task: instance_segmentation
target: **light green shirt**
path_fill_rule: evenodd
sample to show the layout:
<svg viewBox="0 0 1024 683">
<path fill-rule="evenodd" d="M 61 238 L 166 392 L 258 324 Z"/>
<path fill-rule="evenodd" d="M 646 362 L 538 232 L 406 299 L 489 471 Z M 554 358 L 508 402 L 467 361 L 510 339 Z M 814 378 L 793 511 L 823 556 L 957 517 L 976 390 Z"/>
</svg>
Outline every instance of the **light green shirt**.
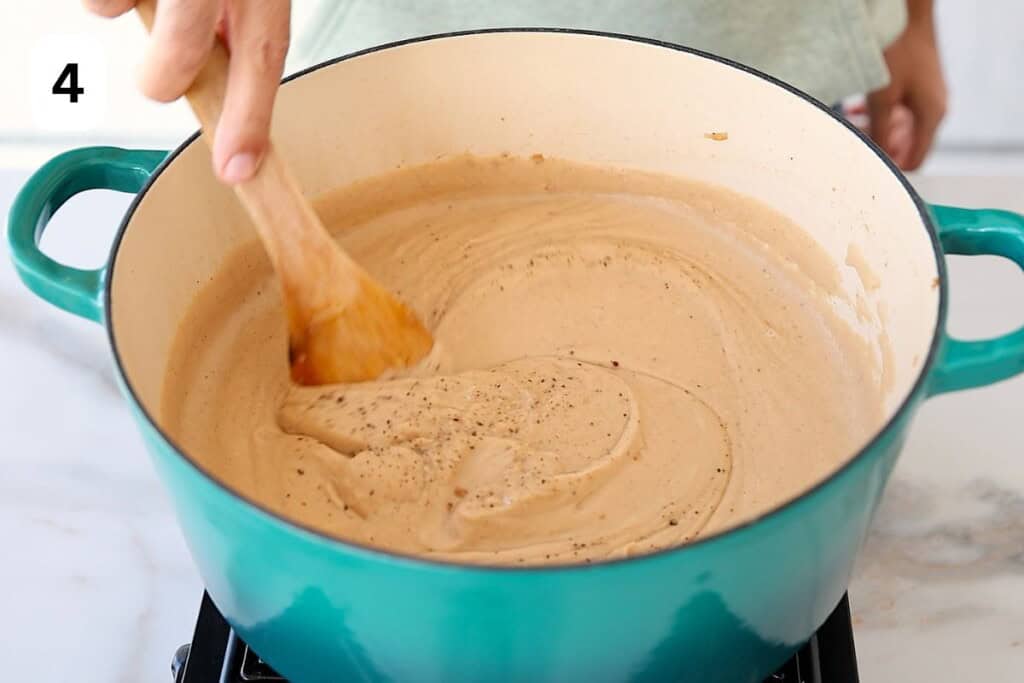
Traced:
<svg viewBox="0 0 1024 683">
<path fill-rule="evenodd" d="M 871 92 L 889 81 L 882 50 L 902 32 L 906 21 L 906 0 L 392 0 L 306 0 L 316 4 L 308 19 L 297 27 L 290 66 L 296 68 L 375 45 L 427 34 L 492 27 L 549 27 L 589 29 L 642 36 L 698 48 L 751 65 L 788 82 L 830 104 L 850 95 Z"/>
</svg>

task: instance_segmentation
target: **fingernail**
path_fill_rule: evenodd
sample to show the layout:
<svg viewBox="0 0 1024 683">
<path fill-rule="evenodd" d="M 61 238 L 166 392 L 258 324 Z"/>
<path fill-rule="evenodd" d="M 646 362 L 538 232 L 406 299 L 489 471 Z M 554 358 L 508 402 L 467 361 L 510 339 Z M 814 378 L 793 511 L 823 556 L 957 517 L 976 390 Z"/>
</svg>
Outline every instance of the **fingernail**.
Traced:
<svg viewBox="0 0 1024 683">
<path fill-rule="evenodd" d="M 244 151 L 233 156 L 224 164 L 221 173 L 222 178 L 225 182 L 233 184 L 242 182 L 251 178 L 255 173 L 257 166 L 257 159 L 255 155 Z"/>
</svg>

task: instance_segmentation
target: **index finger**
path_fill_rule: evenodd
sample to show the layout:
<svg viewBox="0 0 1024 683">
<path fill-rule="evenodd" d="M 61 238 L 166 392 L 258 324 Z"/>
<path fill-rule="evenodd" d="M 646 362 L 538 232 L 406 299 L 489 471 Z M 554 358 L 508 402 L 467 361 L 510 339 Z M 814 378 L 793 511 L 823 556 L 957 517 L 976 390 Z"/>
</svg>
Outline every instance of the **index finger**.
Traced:
<svg viewBox="0 0 1024 683">
<path fill-rule="evenodd" d="M 151 33 L 151 39 L 140 77 L 140 87 L 148 97 L 161 101 L 172 101 L 185 93 L 196 77 L 207 59 L 215 38 L 215 28 L 221 12 L 221 0 L 161 0 L 156 5 L 156 14 Z"/>
</svg>

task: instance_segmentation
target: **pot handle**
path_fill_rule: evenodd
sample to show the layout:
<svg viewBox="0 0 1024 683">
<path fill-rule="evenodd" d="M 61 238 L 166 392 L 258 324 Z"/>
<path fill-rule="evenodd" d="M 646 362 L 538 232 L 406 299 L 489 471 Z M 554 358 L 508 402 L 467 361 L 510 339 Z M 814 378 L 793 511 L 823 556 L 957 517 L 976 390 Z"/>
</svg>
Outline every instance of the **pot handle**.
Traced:
<svg viewBox="0 0 1024 683">
<path fill-rule="evenodd" d="M 102 294 L 106 276 L 106 265 L 94 270 L 79 269 L 58 263 L 39 250 L 39 242 L 50 219 L 63 204 L 74 195 L 92 189 L 106 189 L 134 193 L 141 190 L 166 155 L 164 151 L 128 150 L 112 147 L 87 147 L 68 151 L 53 158 L 32 175 L 17 195 L 9 213 L 8 240 L 15 268 L 22 281 L 36 294 L 53 305 L 99 323 L 103 317 Z"/>
<path fill-rule="evenodd" d="M 930 395 L 992 384 L 1024 372 L 1024 326 L 1014 331 L 996 338 L 973 341 L 963 341 L 951 337 L 943 331 L 944 337 L 935 369 L 930 379 Z M 1009 258 L 1024 270 L 1024 216 L 1008 211 L 988 209 L 967 209 L 933 204 L 930 208 L 935 219 L 942 248 L 946 254 L 969 255 L 994 255 Z"/>
</svg>

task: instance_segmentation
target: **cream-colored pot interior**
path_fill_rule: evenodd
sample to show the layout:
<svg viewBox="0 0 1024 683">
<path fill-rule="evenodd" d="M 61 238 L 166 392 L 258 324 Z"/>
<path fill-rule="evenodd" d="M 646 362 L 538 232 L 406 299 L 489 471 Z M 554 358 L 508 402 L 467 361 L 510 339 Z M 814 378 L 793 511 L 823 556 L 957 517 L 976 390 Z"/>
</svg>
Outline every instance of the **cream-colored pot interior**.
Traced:
<svg viewBox="0 0 1024 683">
<path fill-rule="evenodd" d="M 896 409 L 920 373 L 936 327 L 939 296 L 935 254 L 917 206 L 899 178 L 865 142 L 811 102 L 760 77 L 714 59 L 644 42 L 592 35 L 546 32 L 503 32 L 456 36 L 406 44 L 347 59 L 305 74 L 283 86 L 275 115 L 275 137 L 309 196 L 402 166 L 457 153 L 530 155 L 534 153 L 576 161 L 666 173 L 717 183 L 759 199 L 793 219 L 817 240 L 840 267 L 846 292 L 835 300 L 836 309 L 873 343 L 885 372 L 889 413 Z M 158 416 L 164 369 L 175 331 L 195 293 L 212 277 L 227 253 L 256 236 L 232 193 L 213 179 L 206 145 L 196 142 L 183 149 L 144 195 L 122 240 L 113 268 L 111 325 L 127 378 L 150 416 Z M 707 137 L 711 132 L 728 134 L 726 141 Z"/>
</svg>

